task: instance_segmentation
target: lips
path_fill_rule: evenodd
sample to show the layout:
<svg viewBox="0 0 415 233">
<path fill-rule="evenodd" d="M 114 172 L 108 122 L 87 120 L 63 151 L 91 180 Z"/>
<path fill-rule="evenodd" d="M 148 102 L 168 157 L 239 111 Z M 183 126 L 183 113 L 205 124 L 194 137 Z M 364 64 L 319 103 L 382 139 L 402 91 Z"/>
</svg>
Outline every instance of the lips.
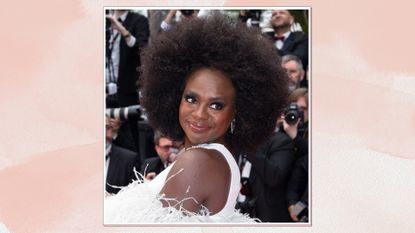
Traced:
<svg viewBox="0 0 415 233">
<path fill-rule="evenodd" d="M 209 128 L 209 126 L 205 124 L 199 123 L 194 123 L 190 122 L 189 125 L 190 129 L 194 132 L 197 133 L 201 133 L 207 131 Z"/>
</svg>

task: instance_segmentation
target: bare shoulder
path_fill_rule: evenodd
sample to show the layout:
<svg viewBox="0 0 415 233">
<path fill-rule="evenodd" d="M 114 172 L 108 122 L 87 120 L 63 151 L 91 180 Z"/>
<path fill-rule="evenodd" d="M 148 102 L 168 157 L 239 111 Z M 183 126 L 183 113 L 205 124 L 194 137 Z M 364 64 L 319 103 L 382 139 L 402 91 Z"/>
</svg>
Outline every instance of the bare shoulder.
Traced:
<svg viewBox="0 0 415 233">
<path fill-rule="evenodd" d="M 179 156 L 168 175 L 168 180 L 161 191 L 167 198 L 173 198 L 177 200 L 182 200 L 188 198 L 192 199 L 183 203 L 183 208 L 189 211 L 196 212 L 199 210 L 201 205 L 206 206 L 213 213 L 220 211 L 226 202 L 230 181 L 230 170 L 226 160 L 221 153 L 215 150 L 200 148 L 193 148 L 186 151 Z"/>
</svg>

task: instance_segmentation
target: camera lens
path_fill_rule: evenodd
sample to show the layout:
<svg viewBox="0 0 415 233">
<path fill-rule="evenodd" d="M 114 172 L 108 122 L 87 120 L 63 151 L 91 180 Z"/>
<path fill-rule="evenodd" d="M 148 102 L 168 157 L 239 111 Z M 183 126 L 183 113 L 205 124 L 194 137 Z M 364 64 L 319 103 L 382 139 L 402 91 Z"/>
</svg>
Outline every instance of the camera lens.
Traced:
<svg viewBox="0 0 415 233">
<path fill-rule="evenodd" d="M 285 119 L 285 120 L 289 125 L 293 125 L 296 124 L 299 118 L 303 119 L 303 113 L 298 107 L 296 103 L 291 103 L 287 108 L 284 115 Z"/>
<path fill-rule="evenodd" d="M 285 119 L 288 124 L 295 124 L 297 122 L 298 116 L 296 113 L 297 112 L 289 112 L 285 115 Z"/>
</svg>

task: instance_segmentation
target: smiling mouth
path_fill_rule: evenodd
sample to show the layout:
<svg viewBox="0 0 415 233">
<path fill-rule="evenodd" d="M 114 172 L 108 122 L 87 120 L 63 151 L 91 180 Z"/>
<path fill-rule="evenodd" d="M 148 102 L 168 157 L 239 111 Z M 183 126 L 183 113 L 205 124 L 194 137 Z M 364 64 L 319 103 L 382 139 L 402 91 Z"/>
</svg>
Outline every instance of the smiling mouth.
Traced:
<svg viewBox="0 0 415 233">
<path fill-rule="evenodd" d="M 193 131 L 197 133 L 203 132 L 209 129 L 209 127 L 207 125 L 195 123 L 189 123 L 189 125 L 192 130 Z"/>
</svg>

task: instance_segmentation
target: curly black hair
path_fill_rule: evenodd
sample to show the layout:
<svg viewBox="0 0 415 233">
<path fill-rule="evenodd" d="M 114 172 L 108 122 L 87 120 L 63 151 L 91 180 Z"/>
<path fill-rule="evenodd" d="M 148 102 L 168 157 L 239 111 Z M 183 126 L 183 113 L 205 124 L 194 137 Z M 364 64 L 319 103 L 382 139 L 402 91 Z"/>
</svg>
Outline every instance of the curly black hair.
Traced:
<svg viewBox="0 0 415 233">
<path fill-rule="evenodd" d="M 215 13 L 205 18 L 198 18 L 182 22 L 169 31 L 161 33 L 142 54 L 142 97 L 140 101 L 145 109 L 151 126 L 173 139 L 180 140 L 184 138 L 184 133 L 179 123 L 179 107 L 186 81 L 191 73 L 201 68 L 209 68 L 218 70 L 230 78 L 236 90 L 235 105 L 235 119 L 236 123 L 234 133 L 226 135 L 226 142 L 232 147 L 244 151 L 252 151 L 270 136 L 275 128 L 275 122 L 287 103 L 287 76 L 281 65 L 281 61 L 273 44 L 261 35 L 258 29 L 250 28 L 219 13 Z"/>
</svg>

